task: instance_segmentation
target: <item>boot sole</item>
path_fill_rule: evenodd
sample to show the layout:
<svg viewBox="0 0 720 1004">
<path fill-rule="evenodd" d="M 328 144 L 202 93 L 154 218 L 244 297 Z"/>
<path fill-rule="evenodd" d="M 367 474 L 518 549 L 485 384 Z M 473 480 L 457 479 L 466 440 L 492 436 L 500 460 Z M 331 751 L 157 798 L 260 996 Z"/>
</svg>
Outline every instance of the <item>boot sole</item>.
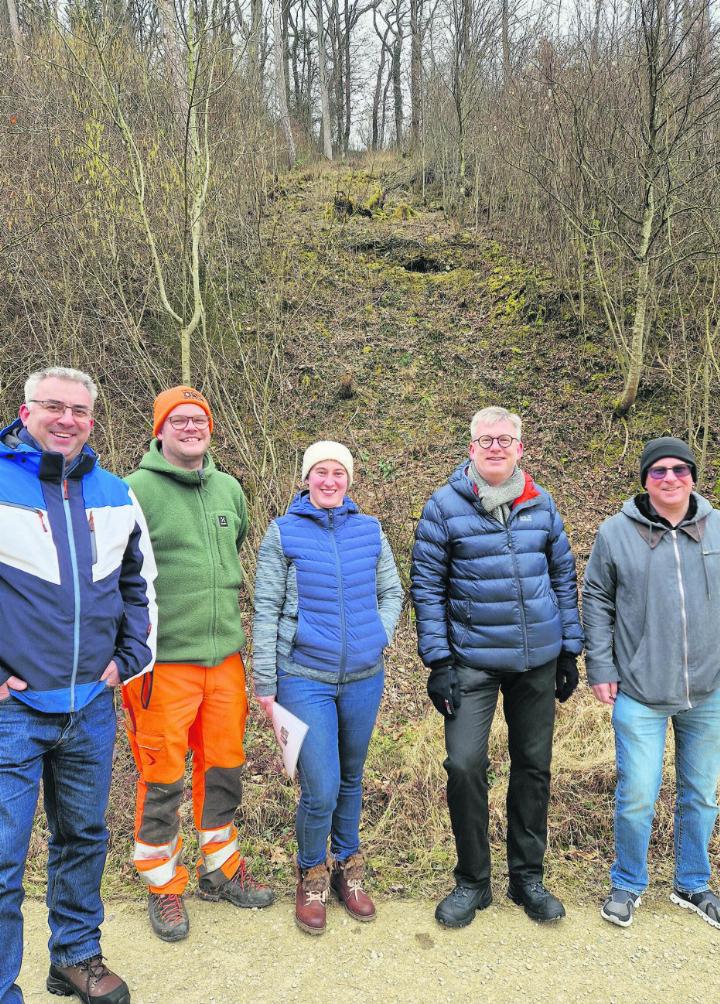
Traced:
<svg viewBox="0 0 720 1004">
<path fill-rule="evenodd" d="M 714 928 L 720 928 L 720 923 L 711 918 L 705 913 L 693 904 L 683 899 L 674 892 L 670 894 L 670 901 L 683 909 L 687 909 L 693 911 L 707 923 Z"/>
<path fill-rule="evenodd" d="M 49 993 L 58 996 L 63 996 L 67 997 L 76 996 L 85 1004 L 91 1004 L 92 1000 L 97 1001 L 98 998 L 90 998 L 77 988 L 63 979 L 49 975 L 46 981 L 46 987 Z M 129 992 L 124 994 L 115 1001 L 114 1004 L 131 1004 L 131 998 Z"/>
<path fill-rule="evenodd" d="M 298 928 L 309 935 L 318 936 L 325 933 L 326 927 L 319 928 L 315 928 L 305 924 L 295 916 L 295 922 Z"/>
<path fill-rule="evenodd" d="M 350 917 L 358 921 L 364 923 L 372 922 L 376 919 L 377 913 L 376 911 L 369 915 L 361 915 L 351 910 L 336 888 L 331 885 L 331 890 L 334 896 L 343 907 Z"/>
<path fill-rule="evenodd" d="M 225 895 L 221 892 L 215 893 L 206 892 L 198 887 L 195 892 L 195 896 L 202 900 L 215 903 L 223 901 L 228 902 L 235 907 L 243 909 L 264 909 L 272 905 L 275 901 L 274 896 L 269 902 L 260 904 L 244 903 L 239 902 Z"/>
<path fill-rule="evenodd" d="M 189 935 L 189 929 L 183 932 L 179 932 L 161 933 L 154 928 L 152 928 L 154 935 L 160 940 L 167 943 L 175 943 L 186 939 Z"/>
</svg>

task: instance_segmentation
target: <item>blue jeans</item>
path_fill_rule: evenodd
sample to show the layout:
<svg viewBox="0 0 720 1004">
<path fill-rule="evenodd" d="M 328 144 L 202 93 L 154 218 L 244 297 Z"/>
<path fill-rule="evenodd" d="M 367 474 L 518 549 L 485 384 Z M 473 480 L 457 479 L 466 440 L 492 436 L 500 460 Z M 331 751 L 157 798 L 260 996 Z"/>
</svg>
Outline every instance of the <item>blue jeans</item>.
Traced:
<svg viewBox="0 0 720 1004">
<path fill-rule="evenodd" d="M 663 756 L 668 715 L 656 711 L 619 692 L 614 706 L 612 719 L 616 742 L 617 776 L 615 819 L 615 859 L 610 872 L 612 886 L 638 894 L 648 886 L 647 855 L 655 806 L 661 785 Z M 720 772 L 720 690 L 696 707 L 671 715 L 674 732 L 677 793 L 674 816 L 675 885 L 681 892 L 694 893 L 708 889 L 711 872 L 708 848 L 718 813 L 717 788 Z"/>
<path fill-rule="evenodd" d="M 15 981 L 22 961 L 23 925 L 21 906 L 24 896 L 22 882 L 41 777 L 44 785 L 44 804 L 50 832 L 48 862 L 47 902 L 51 934 L 49 944 L 51 961 L 60 966 L 73 965 L 100 953 L 100 927 L 104 914 L 99 890 L 106 856 L 108 832 L 104 821 L 109 792 L 116 721 L 111 688 L 107 688 L 78 713 L 50 714 L 40 713 L 12 697 L 0 703 L 0 946 L 0 1004 L 21 1004 L 23 996 Z"/>
<path fill-rule="evenodd" d="M 277 701 L 309 726 L 299 757 L 298 770 L 301 792 L 296 818 L 299 867 L 305 870 L 326 861 L 328 834 L 331 852 L 337 859 L 344 860 L 359 851 L 359 823 L 362 799 L 362 779 L 368 748 L 383 690 L 384 676 L 382 672 L 365 679 L 337 684 L 328 684 L 279 671 L 277 686 Z"/>
</svg>

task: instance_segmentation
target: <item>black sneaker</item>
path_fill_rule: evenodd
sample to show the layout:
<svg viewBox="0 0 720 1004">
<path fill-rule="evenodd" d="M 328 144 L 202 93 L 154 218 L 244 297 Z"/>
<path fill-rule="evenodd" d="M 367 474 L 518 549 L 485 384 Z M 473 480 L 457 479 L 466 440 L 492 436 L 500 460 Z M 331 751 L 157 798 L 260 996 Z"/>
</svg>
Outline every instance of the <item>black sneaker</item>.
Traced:
<svg viewBox="0 0 720 1004">
<path fill-rule="evenodd" d="M 263 908 L 271 905 L 274 901 L 274 893 L 270 888 L 263 885 L 254 879 L 246 868 L 245 861 L 242 860 L 233 876 L 222 883 L 217 885 L 207 879 L 200 879 L 197 892 L 198 897 L 202 899 L 217 902 L 223 899 L 238 907 L 245 908 Z"/>
<path fill-rule="evenodd" d="M 635 909 L 641 905 L 641 896 L 626 890 L 613 887 L 610 894 L 603 904 L 600 911 L 602 917 L 607 921 L 621 927 L 628 927 L 632 924 Z"/>
<path fill-rule="evenodd" d="M 473 888 L 457 885 L 438 905 L 435 911 L 435 918 L 441 925 L 453 928 L 459 928 L 469 925 L 474 918 L 475 912 L 487 908 L 492 902 L 492 892 L 489 886 L 481 888 Z"/>
<path fill-rule="evenodd" d="M 150 922 L 154 933 L 162 940 L 168 942 L 175 942 L 185 939 L 189 933 L 189 919 L 182 896 L 177 894 L 160 894 L 150 892 L 148 899 L 148 910 Z"/>
<path fill-rule="evenodd" d="M 551 893 L 544 886 L 541 880 L 530 881 L 522 884 L 514 884 L 511 879 L 507 894 L 514 904 L 523 906 L 526 914 L 532 919 L 538 922 L 549 922 L 558 920 L 565 916 L 565 910 L 561 902 Z"/>
<path fill-rule="evenodd" d="M 720 899 L 709 889 L 693 894 L 683 892 L 675 888 L 669 897 L 671 901 L 682 908 L 691 910 L 698 914 L 702 919 L 715 928 L 720 928 Z"/>
</svg>

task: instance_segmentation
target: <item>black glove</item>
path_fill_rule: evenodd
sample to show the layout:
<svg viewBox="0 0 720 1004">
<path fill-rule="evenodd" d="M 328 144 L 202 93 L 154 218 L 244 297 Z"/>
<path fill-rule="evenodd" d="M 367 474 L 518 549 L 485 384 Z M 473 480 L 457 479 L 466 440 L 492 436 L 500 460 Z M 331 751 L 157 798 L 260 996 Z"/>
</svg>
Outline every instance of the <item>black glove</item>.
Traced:
<svg viewBox="0 0 720 1004">
<path fill-rule="evenodd" d="M 427 683 L 427 692 L 435 708 L 446 718 L 453 718 L 461 703 L 461 694 L 456 670 L 451 660 L 447 659 L 436 663 L 431 666 L 431 670 Z"/>
<path fill-rule="evenodd" d="M 564 703 L 573 693 L 577 687 L 579 682 L 579 675 L 577 667 L 577 656 L 565 652 L 561 652 L 557 660 L 556 677 L 556 688 L 555 695 L 560 703 Z"/>
</svg>

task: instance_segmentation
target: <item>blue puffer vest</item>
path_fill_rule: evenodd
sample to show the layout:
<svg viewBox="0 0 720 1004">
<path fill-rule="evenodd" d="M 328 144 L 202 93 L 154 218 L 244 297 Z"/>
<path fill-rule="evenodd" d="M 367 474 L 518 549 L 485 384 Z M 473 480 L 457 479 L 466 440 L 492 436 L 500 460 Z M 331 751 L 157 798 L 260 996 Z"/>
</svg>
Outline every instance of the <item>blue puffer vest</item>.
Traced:
<svg viewBox="0 0 720 1004">
<path fill-rule="evenodd" d="M 463 462 L 427 503 L 417 527 L 411 574 L 420 655 L 426 665 L 450 659 L 459 665 L 486 671 L 522 672 L 542 665 L 557 657 L 561 650 L 574 654 L 581 653 L 583 636 L 578 614 L 575 564 L 560 516 L 550 495 L 526 476 L 526 489 L 513 506 L 506 526 L 487 513 L 473 490 Z"/>
<path fill-rule="evenodd" d="M 337 674 L 339 679 L 378 665 L 388 640 L 379 616 L 376 589 L 376 570 L 381 548 L 380 526 L 377 520 L 361 513 L 347 496 L 340 507 L 330 510 L 314 508 L 306 491 L 295 496 L 286 515 L 277 519 L 284 555 L 295 565 L 298 591 L 298 625 L 292 653 L 293 662 L 308 668 Z"/>
</svg>

